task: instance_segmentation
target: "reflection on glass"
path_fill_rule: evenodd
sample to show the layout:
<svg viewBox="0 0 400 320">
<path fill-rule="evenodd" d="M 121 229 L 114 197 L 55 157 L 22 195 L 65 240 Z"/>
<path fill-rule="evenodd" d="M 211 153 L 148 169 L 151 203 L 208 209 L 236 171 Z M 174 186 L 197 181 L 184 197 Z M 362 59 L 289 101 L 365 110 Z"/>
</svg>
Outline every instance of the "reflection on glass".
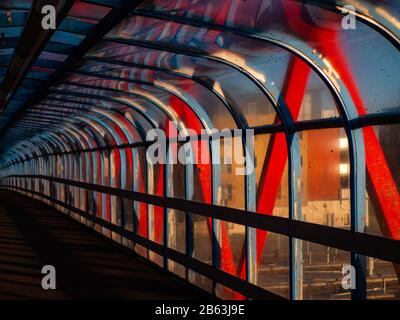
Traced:
<svg viewBox="0 0 400 320">
<path fill-rule="evenodd" d="M 185 254 L 186 248 L 186 217 L 184 212 L 178 210 L 172 209 L 168 209 L 168 247 L 172 248 Z"/>
<path fill-rule="evenodd" d="M 350 229 L 350 193 L 349 178 L 350 172 L 348 144 L 346 142 L 346 136 L 343 129 L 338 129 L 333 129 L 316 130 L 300 132 L 301 174 L 302 214 L 302 220 L 334 227 Z"/>
<path fill-rule="evenodd" d="M 289 241 L 288 237 L 270 232 L 268 231 L 260 260 L 257 264 L 256 271 L 257 269 L 257 279 L 256 284 L 261 287 L 262 287 L 271 292 L 286 298 L 289 298 Z"/>
<path fill-rule="evenodd" d="M 264 214 L 271 214 L 283 217 L 288 217 L 288 180 L 287 151 L 286 138 L 283 132 L 270 135 L 266 134 L 256 135 L 254 139 L 255 149 L 255 166 L 257 198 L 257 212 Z"/>
<path fill-rule="evenodd" d="M 366 189 L 367 187 L 366 207 L 367 213 L 366 232 L 390 238 L 400 239 L 399 227 L 400 221 L 398 213 L 400 209 L 399 193 L 400 187 L 400 168 L 399 164 L 400 154 L 400 125 L 380 125 L 382 126 L 369 127 L 363 128 L 364 139 L 368 141 L 365 148 L 366 158 L 367 180 Z"/>
<path fill-rule="evenodd" d="M 204 276 L 203 275 L 192 270 L 188 270 L 188 279 L 190 283 L 192 283 L 201 288 L 207 292 L 211 293 L 213 290 L 213 284 L 212 280 Z"/>
<path fill-rule="evenodd" d="M 311 60 L 319 60 L 323 70 L 331 80 L 338 88 L 338 81 L 343 81 L 353 100 L 359 114 L 371 113 L 394 110 L 400 105 L 400 83 L 399 79 L 400 67 L 398 49 L 389 42 L 384 36 L 357 19 L 355 29 L 346 29 L 342 27 L 342 20 L 343 16 L 340 10 L 335 11 L 327 9 L 315 3 L 306 3 L 288 0 L 278 0 L 264 1 L 252 0 L 244 2 L 227 1 L 213 1 L 209 3 L 206 11 L 204 5 L 199 2 L 191 1 L 185 2 L 157 0 L 142 4 L 141 9 L 150 12 L 160 12 L 205 22 L 210 22 L 253 33 L 275 41 L 283 42 L 307 54 Z M 398 4 L 393 1 L 389 1 L 378 5 L 371 1 L 361 1 L 353 0 L 340 3 L 354 5 L 357 12 L 363 12 L 384 24 L 396 35 L 399 31 Z M 246 48 L 239 40 L 234 41 L 223 34 L 219 37 L 225 41 L 214 40 L 220 50 L 236 51 L 239 43 Z M 156 30 L 158 29 L 157 20 L 144 20 L 140 20 L 143 25 L 147 23 Z M 191 28 L 190 35 L 202 34 L 197 28 Z M 207 44 L 210 49 L 210 44 L 203 40 L 202 45 L 202 50 Z M 130 33 L 119 34 L 125 37 L 132 37 Z M 207 39 L 215 39 L 210 31 Z M 189 39 L 185 38 L 185 45 L 190 46 Z M 134 38 L 140 38 L 140 34 L 135 33 Z M 159 36 L 161 32 L 154 32 L 155 36 Z M 252 47 L 258 48 L 263 46 L 259 44 Z M 167 34 L 172 39 L 173 35 Z"/>
<path fill-rule="evenodd" d="M 189 214 L 188 218 L 190 219 L 190 233 L 191 239 L 188 239 L 192 245 L 191 252 L 191 256 L 205 263 L 212 264 L 212 254 L 211 227 L 211 219 L 206 217 L 194 214 Z"/>
<path fill-rule="evenodd" d="M 150 250 L 148 252 L 148 259 L 156 264 L 161 267 L 163 267 L 164 261 L 163 256 L 160 255 Z"/>
<path fill-rule="evenodd" d="M 397 300 L 400 299 L 400 264 L 393 264 L 389 262 L 369 257 L 367 257 L 367 299 L 393 299 Z"/>
<path fill-rule="evenodd" d="M 149 239 L 154 241 L 160 244 L 163 244 L 164 230 L 164 209 L 161 207 L 152 205 L 148 205 L 149 231 Z"/>
<path fill-rule="evenodd" d="M 302 271 L 301 282 L 302 298 L 306 300 L 317 299 L 326 300 L 351 299 L 351 289 L 345 290 L 342 285 L 343 276 L 342 271 L 344 265 L 351 265 L 350 257 L 350 253 L 333 248 L 305 241 L 297 240 L 301 241 L 302 251 Z"/>
<path fill-rule="evenodd" d="M 172 272 L 180 277 L 185 279 L 186 277 L 186 267 L 172 260 L 168 260 L 168 270 Z"/>
<path fill-rule="evenodd" d="M 245 300 L 245 297 L 241 294 L 229 288 L 218 283 L 217 282 L 215 289 L 215 294 L 218 298 L 226 300 Z"/>
</svg>

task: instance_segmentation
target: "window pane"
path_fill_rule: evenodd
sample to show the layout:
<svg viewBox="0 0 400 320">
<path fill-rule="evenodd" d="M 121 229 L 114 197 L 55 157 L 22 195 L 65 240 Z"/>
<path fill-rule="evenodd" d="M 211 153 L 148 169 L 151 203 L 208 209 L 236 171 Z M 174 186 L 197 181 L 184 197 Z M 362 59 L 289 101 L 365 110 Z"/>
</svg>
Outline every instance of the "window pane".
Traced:
<svg viewBox="0 0 400 320">
<path fill-rule="evenodd" d="M 366 143 L 365 147 L 366 157 L 367 181 L 367 190 L 366 207 L 368 219 L 367 220 L 366 232 L 390 238 L 399 239 L 399 224 L 400 222 L 398 214 L 400 206 L 399 200 L 400 180 L 400 125 L 387 125 L 383 126 L 369 127 L 363 129 L 364 139 Z"/>
<path fill-rule="evenodd" d="M 350 299 L 351 295 L 351 290 L 349 289 L 345 290 L 342 286 L 342 281 L 343 277 L 342 270 L 343 266 L 347 265 L 351 265 L 350 253 L 333 248 L 305 241 L 297 240 L 295 241 L 300 241 L 302 248 L 302 296 L 304 300 L 317 299 L 325 300 L 340 299 Z"/>
<path fill-rule="evenodd" d="M 343 129 L 338 129 L 330 129 L 306 131 L 299 133 L 300 139 L 301 165 L 301 172 L 302 220 L 334 227 L 350 229 L 350 188 L 349 184 L 350 170 L 348 146 L 348 141 Z"/>
<path fill-rule="evenodd" d="M 400 299 L 400 284 L 399 280 L 400 270 L 400 264 L 393 264 L 389 262 L 369 257 L 367 257 L 367 299 L 394 299 L 396 300 Z"/>
</svg>

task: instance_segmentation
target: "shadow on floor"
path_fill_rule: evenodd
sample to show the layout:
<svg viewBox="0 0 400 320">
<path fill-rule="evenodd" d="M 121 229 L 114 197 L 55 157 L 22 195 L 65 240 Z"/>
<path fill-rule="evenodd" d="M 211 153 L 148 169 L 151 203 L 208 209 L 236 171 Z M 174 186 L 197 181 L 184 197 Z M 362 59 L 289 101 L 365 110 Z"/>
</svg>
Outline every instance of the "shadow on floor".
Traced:
<svg viewBox="0 0 400 320">
<path fill-rule="evenodd" d="M 105 239 L 57 211 L 37 201 L 10 191 L 0 190 L 0 299 L 206 299 L 211 297 L 174 280 L 165 274 L 140 261 Z M 41 286 L 42 277 L 41 270 L 44 265 L 53 265 L 56 269 L 57 290 L 44 290 Z"/>
</svg>

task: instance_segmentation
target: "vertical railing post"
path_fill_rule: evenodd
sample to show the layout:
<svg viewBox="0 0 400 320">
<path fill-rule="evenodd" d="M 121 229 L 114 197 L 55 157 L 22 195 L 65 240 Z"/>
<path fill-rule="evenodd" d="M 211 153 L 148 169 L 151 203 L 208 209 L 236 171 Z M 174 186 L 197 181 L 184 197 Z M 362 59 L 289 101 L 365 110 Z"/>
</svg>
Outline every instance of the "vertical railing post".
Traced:
<svg viewBox="0 0 400 320">
<path fill-rule="evenodd" d="M 257 202 L 256 195 L 255 161 L 254 153 L 255 154 L 254 134 L 248 135 L 249 129 L 244 134 L 242 131 L 244 148 L 243 152 L 245 159 L 244 165 L 245 171 L 245 210 L 257 212 L 256 204 Z M 254 228 L 246 226 L 246 275 L 246 280 L 251 283 L 256 284 L 258 283 L 257 246 L 257 230 Z M 249 171 L 249 162 L 252 162 L 251 166 L 253 170 Z"/>
<path fill-rule="evenodd" d="M 287 141 L 289 149 L 288 156 L 288 165 L 289 172 L 288 176 L 289 192 L 289 219 L 294 220 L 301 220 L 302 216 L 302 206 L 301 199 L 302 191 L 301 168 L 300 143 L 300 138 L 299 133 L 289 133 L 287 136 Z M 299 300 L 303 299 L 303 290 L 302 286 L 303 282 L 302 257 L 302 241 L 291 236 L 289 238 L 289 262 L 290 298 L 292 300 Z"/>
<path fill-rule="evenodd" d="M 349 135 L 350 173 L 350 192 L 351 218 L 351 231 L 363 233 L 365 231 L 366 217 L 365 203 L 366 199 L 366 172 L 365 159 L 364 142 L 362 129 L 353 129 L 349 131 Z M 366 257 L 352 251 L 351 256 L 351 263 L 355 270 L 355 287 L 351 292 L 352 299 L 357 300 L 366 300 Z"/>
<path fill-rule="evenodd" d="M 165 151 L 166 149 L 166 153 L 164 156 L 164 175 L 163 180 L 164 186 L 163 190 L 164 200 L 169 196 L 170 189 L 168 184 L 169 178 L 169 174 L 172 167 L 170 164 L 169 159 L 170 151 L 171 153 L 170 146 L 170 138 L 172 137 L 167 136 L 167 139 L 165 139 L 166 144 Z M 165 201 L 164 203 L 163 214 L 164 219 L 163 230 L 163 244 L 164 248 L 168 247 L 169 226 L 168 223 L 168 209 L 165 205 Z M 163 260 L 163 266 L 165 270 L 168 270 L 168 260 L 165 254 L 164 253 Z M 171 177 L 172 179 L 172 176 L 173 172 L 172 172 Z M 173 192 L 173 186 L 171 189 L 172 189 Z"/>
<path fill-rule="evenodd" d="M 211 135 L 209 139 L 210 151 L 210 157 L 212 172 L 212 204 L 220 205 L 219 192 L 221 177 L 221 172 L 220 157 L 217 163 L 214 162 L 215 158 L 214 147 L 214 141 Z M 219 269 L 221 265 L 221 223 L 219 220 L 212 218 L 212 266 L 217 269 Z M 212 294 L 216 295 L 216 282 L 213 280 Z M 220 150 L 218 150 L 217 154 L 220 155 Z"/>
</svg>

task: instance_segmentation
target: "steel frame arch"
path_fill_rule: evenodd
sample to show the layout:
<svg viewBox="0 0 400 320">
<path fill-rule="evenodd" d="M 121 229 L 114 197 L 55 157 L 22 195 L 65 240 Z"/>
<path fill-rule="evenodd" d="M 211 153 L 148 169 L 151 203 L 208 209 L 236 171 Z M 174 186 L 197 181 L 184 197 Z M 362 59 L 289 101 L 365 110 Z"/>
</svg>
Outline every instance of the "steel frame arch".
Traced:
<svg viewBox="0 0 400 320">
<path fill-rule="evenodd" d="M 164 91 L 176 97 L 180 100 L 186 105 L 194 111 L 201 120 L 206 128 L 211 129 L 212 127 L 212 121 L 207 117 L 209 116 L 204 116 L 206 113 L 198 102 L 193 100 L 191 101 L 183 97 L 178 94 L 167 89 L 160 89 L 160 90 Z M 130 91 L 126 92 L 126 91 L 120 89 L 103 87 L 72 82 L 62 82 L 67 86 L 73 86 L 91 89 L 95 90 L 104 91 L 116 92 L 121 94 L 123 93 L 127 95 L 133 95 L 144 96 L 143 93 L 139 93 L 136 91 L 132 92 Z M 148 86 L 156 87 L 155 85 L 151 85 L 148 83 L 144 84 Z M 171 108 L 163 104 L 167 110 Z M 171 109 L 169 112 L 174 113 Z M 146 92 L 147 90 L 140 88 Z M 155 97 L 153 98 L 159 100 L 159 99 Z M 177 123 L 179 119 L 176 118 Z M 120 82 L 126 82 L 125 80 Z M 200 111 L 199 109 L 203 109 Z M 161 105 L 161 103 L 158 104 Z"/>
<path fill-rule="evenodd" d="M 190 76 L 186 74 L 177 71 L 159 67 L 147 64 L 141 64 L 137 63 L 114 60 L 110 58 L 98 58 L 88 56 L 90 57 L 85 57 L 85 60 L 93 62 L 97 62 L 97 64 L 90 65 L 87 67 L 105 65 L 105 64 L 117 66 L 126 66 L 132 69 L 150 70 L 172 75 L 184 79 L 189 79 L 197 83 L 203 87 L 207 90 L 212 92 L 225 106 L 231 113 L 235 113 L 235 117 L 239 118 L 239 121 L 243 122 L 243 118 L 241 115 L 237 114 L 239 110 L 235 110 L 232 106 L 231 102 L 229 102 L 227 98 L 223 96 L 216 90 L 207 84 L 207 82 L 195 76 Z M 105 73 L 104 77 L 114 78 L 118 81 L 126 81 L 131 79 L 121 77 L 109 76 Z M 90 71 L 82 71 L 76 70 L 75 73 L 87 73 L 88 75 L 99 76 L 99 73 L 94 72 Z M 242 127 L 246 127 L 246 122 L 242 123 Z"/>
</svg>

